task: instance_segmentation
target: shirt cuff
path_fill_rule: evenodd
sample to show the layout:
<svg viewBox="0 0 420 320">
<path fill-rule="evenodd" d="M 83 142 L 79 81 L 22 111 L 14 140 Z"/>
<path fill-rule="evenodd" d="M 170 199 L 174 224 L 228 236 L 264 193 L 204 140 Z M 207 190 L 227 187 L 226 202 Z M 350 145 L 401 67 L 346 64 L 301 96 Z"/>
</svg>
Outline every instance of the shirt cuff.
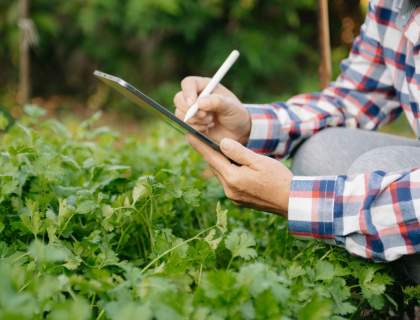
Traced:
<svg viewBox="0 0 420 320">
<path fill-rule="evenodd" d="M 270 155 L 274 153 L 280 141 L 281 135 L 281 127 L 278 121 L 278 117 L 272 105 L 266 104 L 257 105 L 249 104 L 244 104 L 251 118 L 251 130 L 249 139 L 246 147 L 259 154 Z"/>
<path fill-rule="evenodd" d="M 334 211 L 337 176 L 325 177 L 313 177 L 295 176 L 292 180 L 289 199 L 288 214 L 288 218 L 289 232 L 297 236 L 322 239 L 331 239 L 335 244 Z"/>
</svg>

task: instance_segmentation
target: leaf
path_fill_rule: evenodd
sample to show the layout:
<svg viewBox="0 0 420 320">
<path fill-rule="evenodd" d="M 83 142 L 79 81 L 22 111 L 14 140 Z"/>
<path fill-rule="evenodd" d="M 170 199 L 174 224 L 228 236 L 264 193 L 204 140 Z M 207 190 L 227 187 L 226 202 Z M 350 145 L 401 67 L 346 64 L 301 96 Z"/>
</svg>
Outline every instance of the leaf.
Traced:
<svg viewBox="0 0 420 320">
<path fill-rule="evenodd" d="M 73 208 L 68 204 L 66 200 L 60 199 L 58 199 L 59 204 L 58 219 L 58 225 L 61 227 L 65 225 L 72 216 L 74 213 Z"/>
<path fill-rule="evenodd" d="M 240 257 L 246 260 L 249 260 L 256 257 L 258 252 L 253 248 L 256 244 L 254 239 L 252 235 L 244 230 L 240 229 L 235 229 L 229 234 L 225 240 L 225 245 L 227 249 L 229 249 L 232 254 L 233 258 Z"/>
<path fill-rule="evenodd" d="M 138 303 L 132 302 L 115 301 L 107 304 L 105 308 L 107 315 L 113 320 L 118 320 L 122 319 L 123 320 L 127 319 L 127 320 L 131 319 L 146 320 L 152 319 L 153 314 L 149 306 Z"/>
<path fill-rule="evenodd" d="M 289 267 L 287 270 L 287 272 L 290 278 L 293 279 L 306 274 L 305 270 L 299 265 L 295 262 L 293 262 Z"/>
<path fill-rule="evenodd" d="M 334 266 L 330 263 L 326 261 L 318 261 L 315 268 L 316 274 L 316 279 L 319 280 L 332 280 L 334 277 Z"/>
<path fill-rule="evenodd" d="M 102 117 L 102 113 L 103 112 L 99 111 L 97 112 L 96 112 L 88 119 L 84 121 L 80 124 L 80 128 L 83 129 L 87 129 L 89 128 L 95 123 Z"/>
<path fill-rule="evenodd" d="M 227 231 L 227 210 L 222 209 L 220 202 L 218 202 L 217 205 L 216 210 L 217 218 L 217 222 L 216 224 L 220 231 L 224 233 Z"/>
<path fill-rule="evenodd" d="M 385 291 L 386 285 L 392 283 L 392 279 L 390 277 L 377 272 L 380 267 L 368 267 L 360 271 L 360 281 L 361 289 L 363 296 L 367 299 L 369 303 L 374 309 L 379 310 L 383 308 L 385 301 L 382 295 Z"/>
<path fill-rule="evenodd" d="M 81 258 L 73 255 L 70 255 L 72 256 L 66 258 L 63 266 L 69 270 L 75 270 L 80 266 L 83 261 Z"/>
<path fill-rule="evenodd" d="M 25 105 L 24 108 L 24 112 L 29 116 L 34 118 L 38 118 L 44 116 L 46 113 L 46 111 L 40 107 L 39 107 L 35 105 Z"/>
<path fill-rule="evenodd" d="M 1 111 L 0 113 L 0 130 L 5 130 L 9 125 L 9 120 Z"/>
<path fill-rule="evenodd" d="M 252 264 L 241 267 L 238 276 L 238 282 L 248 287 L 250 292 L 252 296 L 256 297 L 268 290 L 272 292 L 273 296 L 276 300 L 276 303 L 282 303 L 288 299 L 289 295 L 289 291 L 284 284 L 285 278 L 277 274 L 270 268 L 265 264 L 258 262 Z"/>
<path fill-rule="evenodd" d="M 239 290 L 237 281 L 233 272 L 222 270 L 214 270 L 208 272 L 203 275 L 203 277 L 200 288 L 200 295 L 204 296 L 211 299 L 217 300 L 221 298 L 223 302 L 228 302 L 237 299 L 238 291 Z"/>
<path fill-rule="evenodd" d="M 199 205 L 199 200 L 201 192 L 197 189 L 189 189 L 191 190 L 184 191 L 182 194 L 183 200 L 188 204 L 194 207 Z"/>
<path fill-rule="evenodd" d="M 35 201 L 28 200 L 27 202 L 27 206 L 22 209 L 22 212 L 20 216 L 22 222 L 35 236 L 39 234 L 40 233 L 43 222 L 42 221 L 41 214 L 39 211 L 38 205 Z"/>
<path fill-rule="evenodd" d="M 69 251 L 65 248 L 61 246 L 51 245 L 47 245 L 40 241 L 36 239 L 32 243 L 29 248 L 28 252 L 36 261 L 43 262 L 61 262 L 69 258 Z"/>
<path fill-rule="evenodd" d="M 179 320 L 188 319 L 192 311 L 192 297 L 188 295 L 181 292 L 175 292 L 167 291 L 162 293 L 156 298 L 154 300 L 151 307 L 155 315 L 157 320 L 163 320 L 170 319 Z"/>
<path fill-rule="evenodd" d="M 133 201 L 132 205 L 134 206 L 140 198 L 141 199 L 147 197 L 151 194 L 151 187 L 148 181 L 149 177 L 145 176 L 147 177 L 141 177 L 138 179 L 136 184 L 132 192 L 132 197 Z"/>
<path fill-rule="evenodd" d="M 70 300 L 57 304 L 54 308 L 49 316 L 50 319 L 59 320 L 80 320 L 89 319 L 91 315 L 89 304 L 85 300 L 80 298 L 76 298 L 75 300 Z"/>
<path fill-rule="evenodd" d="M 381 310 L 384 307 L 385 301 L 383 297 L 379 295 L 372 295 L 374 296 L 369 296 L 369 298 L 367 298 L 367 300 L 372 307 L 377 310 Z M 362 291 L 366 297 L 366 294 L 362 288 Z"/>
<path fill-rule="evenodd" d="M 97 204 L 95 201 L 91 200 L 85 200 L 78 204 L 76 211 L 81 214 L 86 214 L 91 212 L 95 210 L 97 208 Z"/>
<path fill-rule="evenodd" d="M 331 301 L 321 298 L 317 295 L 315 295 L 308 304 L 303 307 L 299 313 L 298 319 L 305 320 L 316 320 L 329 319 L 332 314 L 333 308 L 332 310 L 332 305 Z"/>
<path fill-rule="evenodd" d="M 336 310 L 337 313 L 341 315 L 352 314 L 357 311 L 357 307 L 353 305 L 349 302 L 343 302 L 341 303 L 340 303 L 335 306 Z"/>
<path fill-rule="evenodd" d="M 419 284 L 415 286 L 409 286 L 403 289 L 404 297 L 404 303 L 408 305 L 410 302 L 420 305 L 420 284 Z"/>
<path fill-rule="evenodd" d="M 217 237 L 216 235 L 216 231 L 217 230 L 213 229 L 211 230 L 210 230 L 206 237 L 204 239 L 209 245 L 212 249 L 212 250 L 216 250 L 220 243 L 223 239 L 223 237 Z"/>
</svg>

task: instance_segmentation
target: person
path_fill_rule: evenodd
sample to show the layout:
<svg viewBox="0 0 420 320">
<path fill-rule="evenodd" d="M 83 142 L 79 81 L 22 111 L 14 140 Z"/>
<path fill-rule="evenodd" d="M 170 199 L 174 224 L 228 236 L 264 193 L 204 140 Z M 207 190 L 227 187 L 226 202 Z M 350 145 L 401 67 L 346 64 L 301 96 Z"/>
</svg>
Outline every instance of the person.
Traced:
<svg viewBox="0 0 420 320">
<path fill-rule="evenodd" d="M 224 188 L 226 196 L 238 204 L 280 214 L 288 218 L 289 232 L 299 236 L 322 239 L 344 247 L 351 254 L 377 261 L 391 262 L 401 258 L 403 268 L 411 279 L 420 284 L 420 139 L 420 10 L 420 0 L 375 0 L 370 2 L 366 19 L 347 59 L 342 62 L 340 77 L 320 93 L 301 94 L 287 101 L 268 104 L 244 104 L 230 91 L 220 84 L 210 96 L 198 100 L 199 111 L 189 124 L 219 142 L 223 155 L 211 149 L 191 136 L 187 137 L 192 146 L 203 156 Z M 181 84 L 182 89 L 174 98 L 177 116 L 182 118 L 208 82 L 208 78 L 191 76 L 184 79 Z M 404 138 L 374 131 L 398 117 L 403 111 L 418 139 Z M 277 160 L 292 155 L 293 159 L 292 172 Z"/>
</svg>

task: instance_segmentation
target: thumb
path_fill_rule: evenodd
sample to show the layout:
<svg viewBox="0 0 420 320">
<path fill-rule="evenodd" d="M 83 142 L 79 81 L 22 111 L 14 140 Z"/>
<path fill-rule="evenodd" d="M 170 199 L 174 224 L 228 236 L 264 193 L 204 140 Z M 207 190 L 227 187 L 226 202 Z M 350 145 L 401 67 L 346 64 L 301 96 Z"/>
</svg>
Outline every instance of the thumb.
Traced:
<svg viewBox="0 0 420 320">
<path fill-rule="evenodd" d="M 243 145 L 236 141 L 228 138 L 224 138 L 221 142 L 220 146 L 222 151 L 228 158 L 241 165 L 250 166 L 254 164 L 258 159 L 258 154 L 257 154 L 245 147 Z"/>
</svg>

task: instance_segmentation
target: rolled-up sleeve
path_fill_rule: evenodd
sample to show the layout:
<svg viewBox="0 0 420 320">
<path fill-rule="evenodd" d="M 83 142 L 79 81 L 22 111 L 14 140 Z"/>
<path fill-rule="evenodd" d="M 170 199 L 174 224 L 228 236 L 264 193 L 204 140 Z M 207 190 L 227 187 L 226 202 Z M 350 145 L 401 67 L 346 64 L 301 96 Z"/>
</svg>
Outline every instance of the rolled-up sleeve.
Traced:
<svg viewBox="0 0 420 320">
<path fill-rule="evenodd" d="M 289 230 L 292 234 L 305 237 L 325 239 L 335 244 L 343 246 L 352 254 L 377 261 L 393 261 L 402 256 L 420 252 L 420 168 L 405 172 L 387 173 L 379 171 L 351 176 L 310 177 L 294 177 L 292 182 L 289 203 Z"/>
<path fill-rule="evenodd" d="M 371 3 L 368 15 L 359 35 L 355 40 L 349 57 L 341 63 L 341 73 L 338 79 L 321 92 L 303 94 L 293 97 L 287 101 L 268 104 L 248 104 L 246 107 L 251 117 L 252 127 L 247 147 L 256 152 L 278 158 L 286 157 L 300 142 L 326 127 L 344 126 L 369 130 L 374 130 L 397 117 L 402 111 L 401 104 L 397 96 L 392 73 L 385 63 L 385 55 L 380 36 L 378 19 L 382 19 L 383 13 L 379 7 L 375 8 Z"/>
</svg>

